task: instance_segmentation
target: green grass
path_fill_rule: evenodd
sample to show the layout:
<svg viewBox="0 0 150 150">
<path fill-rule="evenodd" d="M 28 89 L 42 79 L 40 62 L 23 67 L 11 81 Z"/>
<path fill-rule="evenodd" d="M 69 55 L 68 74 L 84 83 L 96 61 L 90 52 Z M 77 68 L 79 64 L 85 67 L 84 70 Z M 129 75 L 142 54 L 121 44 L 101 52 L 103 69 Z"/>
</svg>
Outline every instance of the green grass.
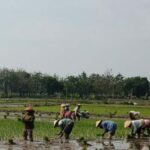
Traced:
<svg viewBox="0 0 150 150">
<path fill-rule="evenodd" d="M 123 115 L 127 116 L 127 113 L 131 110 L 133 110 L 141 112 L 141 116 L 145 117 L 149 117 L 150 113 L 150 106 L 147 105 L 145 106 L 136 105 L 138 106 L 119 104 L 121 105 L 115 104 L 92 104 L 82 103 L 82 105 L 81 110 L 85 110 L 89 111 L 90 114 L 94 114 L 99 115 L 112 113 L 117 112 L 117 115 Z M 83 138 L 90 139 L 94 139 L 98 138 L 96 134 L 100 134 L 104 131 L 103 130 L 95 127 L 95 121 L 99 119 L 105 119 L 104 117 L 98 118 L 100 117 L 97 117 L 93 119 L 92 118 L 79 121 L 76 122 L 72 132 L 71 137 L 76 138 L 85 137 Z M 15 119 L 0 119 L 0 140 L 6 140 L 10 138 L 22 138 L 23 128 L 23 124 Z M 48 118 L 51 120 L 42 121 L 38 121 L 36 120 L 35 124 L 34 135 L 34 139 L 44 139 L 42 138 L 46 136 L 49 137 L 56 137 L 56 133 L 58 133 L 60 129 L 56 128 L 58 129 L 53 128 L 52 116 L 49 116 L 52 118 Z M 117 124 L 118 127 L 116 133 L 116 138 L 120 138 L 124 137 L 128 134 L 129 130 L 128 129 L 124 129 L 123 126 L 125 119 L 113 119 Z M 48 112 L 59 112 L 60 105 L 55 103 L 55 105 L 53 104 L 50 106 L 34 106 L 35 111 Z M 15 107 L 1 106 L 0 109 L 2 111 L 23 111 L 25 107 L 21 106 Z M 31 102 L 23 100 L 23 104 L 33 103 L 33 99 Z M 70 108 L 72 111 L 75 106 L 74 104 L 71 104 L 71 108 Z M 37 100 L 36 102 L 41 104 L 41 100 Z M 22 102 L 19 103 L 22 104 Z"/>
<path fill-rule="evenodd" d="M 9 119 L 0 119 L 0 140 L 8 140 L 10 138 L 20 139 L 22 138 L 24 126 L 22 122 L 18 121 L 17 119 L 13 120 Z M 58 129 L 54 129 L 53 124 L 48 122 L 44 122 L 38 121 L 39 122 L 35 122 L 35 129 L 33 130 L 34 132 L 34 138 L 37 139 L 41 139 L 39 140 L 43 139 L 44 136 L 51 137 L 55 137 L 57 132 L 58 132 Z"/>
<path fill-rule="evenodd" d="M 94 139 L 98 138 L 97 135 L 100 134 L 101 134 L 105 131 L 101 130 L 103 129 L 97 128 L 95 126 L 96 119 L 88 119 L 86 120 L 82 120 L 76 123 L 74 128 L 73 131 L 73 136 L 77 138 L 78 137 L 83 137 L 87 139 Z M 126 120 L 120 120 L 116 119 L 118 120 L 112 120 L 117 123 L 117 130 L 115 136 L 117 138 L 122 138 L 126 137 L 126 136 L 130 131 L 128 129 L 124 129 L 124 121 Z M 106 120 L 110 120 L 108 119 L 103 119 Z"/>
<path fill-rule="evenodd" d="M 87 110 L 91 113 L 94 114 L 109 114 L 109 112 L 117 112 L 117 115 L 127 115 L 128 112 L 132 110 L 141 112 L 141 115 L 147 117 L 150 115 L 150 107 L 148 106 L 141 106 L 125 105 L 111 105 L 95 104 L 86 104 L 80 109 Z"/>
<path fill-rule="evenodd" d="M 95 127 L 95 123 L 96 119 L 88 119 L 79 121 L 76 122 L 71 135 L 72 138 L 77 139 L 81 137 L 83 137 L 86 139 L 95 139 L 97 138 L 97 134 L 102 133 L 103 131 L 102 129 L 98 128 Z M 0 119 L 0 140 L 8 140 L 9 138 L 22 139 L 22 135 L 24 127 L 23 123 L 19 121 L 17 121 L 17 119 L 12 120 L 8 119 Z M 53 122 L 49 122 L 45 121 L 46 122 L 40 121 L 36 121 L 35 124 L 34 135 L 34 139 L 37 140 L 41 140 L 46 136 L 50 138 L 52 138 L 57 137 L 56 133 L 58 133 L 60 129 L 58 128 L 54 128 L 53 126 Z M 123 126 L 124 120 L 113 120 L 117 123 L 118 129 L 117 127 L 116 138 L 118 138 L 125 137 L 129 130 L 123 128 Z"/>
<path fill-rule="evenodd" d="M 128 116 L 127 115 L 130 110 L 138 111 L 140 112 L 142 117 L 149 117 L 150 113 L 150 106 L 140 106 L 124 105 L 111 105 L 95 104 L 82 104 L 81 110 L 85 110 L 89 111 L 90 114 L 98 114 L 96 115 L 101 114 L 99 115 L 104 114 L 108 115 L 111 111 L 111 113 L 117 112 L 116 116 L 117 115 L 124 115 Z M 37 111 L 46 112 L 59 112 L 59 110 L 60 106 L 58 105 L 54 105 L 50 106 L 38 106 L 33 108 Z M 6 110 L 13 111 L 23 111 L 25 107 L 21 106 L 15 107 L 8 107 L 4 106 L 6 107 L 0 107 L 0 110 L 8 111 Z M 71 108 L 69 109 L 73 110 L 73 109 L 75 106 L 76 105 L 71 105 Z"/>
</svg>

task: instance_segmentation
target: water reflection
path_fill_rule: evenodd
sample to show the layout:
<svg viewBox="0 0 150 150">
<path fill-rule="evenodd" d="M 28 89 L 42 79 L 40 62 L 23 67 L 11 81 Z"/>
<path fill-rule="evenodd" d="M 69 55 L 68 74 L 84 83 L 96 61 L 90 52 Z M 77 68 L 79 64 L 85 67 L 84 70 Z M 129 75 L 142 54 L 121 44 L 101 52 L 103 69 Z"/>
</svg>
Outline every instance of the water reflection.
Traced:
<svg viewBox="0 0 150 150">
<path fill-rule="evenodd" d="M 115 147 L 111 140 L 110 139 L 107 143 L 103 141 L 102 140 L 103 149 L 106 150 L 115 150 Z"/>
<path fill-rule="evenodd" d="M 128 150 L 134 150 L 132 149 L 137 150 L 150 150 L 150 142 L 145 140 L 133 140 L 131 141 L 126 141 L 129 143 L 129 147 Z"/>
</svg>

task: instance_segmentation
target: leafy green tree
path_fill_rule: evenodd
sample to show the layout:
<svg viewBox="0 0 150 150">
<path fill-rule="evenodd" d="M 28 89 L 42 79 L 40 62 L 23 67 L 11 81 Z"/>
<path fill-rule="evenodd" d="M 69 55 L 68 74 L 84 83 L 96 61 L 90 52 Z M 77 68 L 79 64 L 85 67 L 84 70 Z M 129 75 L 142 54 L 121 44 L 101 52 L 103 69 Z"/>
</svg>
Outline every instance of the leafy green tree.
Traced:
<svg viewBox="0 0 150 150">
<path fill-rule="evenodd" d="M 124 77 L 120 74 L 119 74 L 115 76 L 114 79 L 114 88 L 113 86 L 114 90 L 113 88 L 114 92 L 114 95 L 116 98 L 120 98 L 124 96 Z"/>
<path fill-rule="evenodd" d="M 76 96 L 77 92 L 77 90 L 78 86 L 77 88 L 78 78 L 74 76 L 69 76 L 65 79 L 64 80 L 63 82 L 64 86 L 64 94 L 66 98 L 66 100 L 68 96 L 72 98 Z"/>
<path fill-rule="evenodd" d="M 57 81 L 57 79 L 53 77 L 49 76 L 44 76 L 42 80 L 43 85 L 45 86 L 46 91 L 49 96 L 55 94 L 53 93 L 59 92 L 63 90 L 63 86 L 61 82 Z"/>
<path fill-rule="evenodd" d="M 131 77 L 133 78 L 127 78 L 125 81 L 124 89 L 127 96 L 134 96 L 139 97 L 144 96 L 148 93 L 149 89 L 149 83 L 147 79 L 148 78 L 135 77 Z"/>
<path fill-rule="evenodd" d="M 92 86 L 89 79 L 84 71 L 82 74 L 78 76 L 77 89 L 77 93 L 78 93 L 80 97 L 86 99 L 84 98 L 88 98 L 88 97 L 91 93 Z"/>
</svg>

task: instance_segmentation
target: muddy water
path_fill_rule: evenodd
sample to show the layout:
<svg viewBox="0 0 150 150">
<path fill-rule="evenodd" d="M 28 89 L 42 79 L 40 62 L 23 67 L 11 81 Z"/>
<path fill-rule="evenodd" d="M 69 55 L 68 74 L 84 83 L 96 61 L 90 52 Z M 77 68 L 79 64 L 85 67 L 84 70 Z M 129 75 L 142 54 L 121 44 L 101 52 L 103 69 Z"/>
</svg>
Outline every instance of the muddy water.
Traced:
<svg viewBox="0 0 150 150">
<path fill-rule="evenodd" d="M 68 142 L 69 141 L 61 141 L 57 139 L 58 140 L 52 140 L 49 142 L 46 143 L 44 142 L 35 141 L 37 142 L 31 142 L 27 141 L 27 142 L 22 141 L 18 141 L 16 144 L 12 145 L 7 144 L 3 143 L 0 143 L 0 150 L 78 150 L 82 149 L 79 144 L 75 141 L 72 140 Z"/>
<path fill-rule="evenodd" d="M 28 142 L 21 141 L 17 141 L 15 145 L 11 145 L 4 143 L 0 143 L 0 150 L 150 150 L 150 141 L 148 140 L 132 140 L 128 141 L 124 140 L 114 140 L 110 141 L 106 140 L 97 142 L 93 141 L 88 141 L 88 146 L 83 145 L 74 140 L 66 141 L 61 141 L 57 139 L 54 139 L 47 143 L 38 141 L 34 142 L 32 142 L 26 141 Z"/>
</svg>

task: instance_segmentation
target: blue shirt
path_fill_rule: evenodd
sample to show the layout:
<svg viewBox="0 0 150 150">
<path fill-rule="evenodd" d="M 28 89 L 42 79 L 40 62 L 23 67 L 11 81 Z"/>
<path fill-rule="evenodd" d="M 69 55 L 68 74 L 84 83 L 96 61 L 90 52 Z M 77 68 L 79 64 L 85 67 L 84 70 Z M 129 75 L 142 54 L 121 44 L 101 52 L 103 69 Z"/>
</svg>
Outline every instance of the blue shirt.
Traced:
<svg viewBox="0 0 150 150">
<path fill-rule="evenodd" d="M 113 121 L 102 121 L 101 126 L 105 131 L 110 132 L 115 132 L 115 131 L 117 128 L 116 122 L 115 124 Z"/>
</svg>

